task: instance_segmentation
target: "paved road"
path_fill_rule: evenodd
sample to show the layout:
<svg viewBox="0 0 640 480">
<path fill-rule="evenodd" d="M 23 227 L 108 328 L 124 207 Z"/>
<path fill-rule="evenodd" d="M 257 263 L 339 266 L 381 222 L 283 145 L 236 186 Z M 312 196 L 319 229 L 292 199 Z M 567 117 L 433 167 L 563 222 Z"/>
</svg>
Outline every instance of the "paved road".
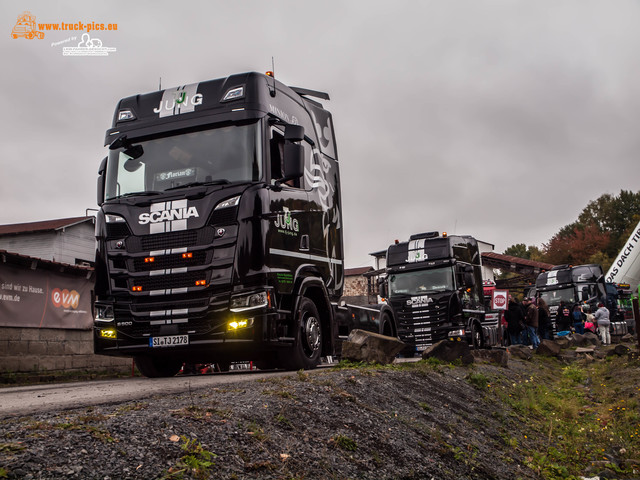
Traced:
<svg viewBox="0 0 640 480">
<path fill-rule="evenodd" d="M 170 378 L 161 378 L 153 379 L 136 377 L 120 379 L 46 385 L 0 388 L 0 418 L 23 415 L 52 410 L 58 410 L 142 399 L 156 394 L 184 392 L 218 384 L 233 383 L 269 376 L 278 376 L 291 375 L 293 372 L 277 371 L 268 372 L 243 370 L 224 373 L 201 375 L 182 375 Z"/>
</svg>

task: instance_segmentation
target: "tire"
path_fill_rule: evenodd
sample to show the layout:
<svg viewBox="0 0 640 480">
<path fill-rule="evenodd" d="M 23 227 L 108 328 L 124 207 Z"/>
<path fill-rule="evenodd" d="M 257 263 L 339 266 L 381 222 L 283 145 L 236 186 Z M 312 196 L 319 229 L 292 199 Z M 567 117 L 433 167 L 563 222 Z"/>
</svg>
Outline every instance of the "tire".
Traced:
<svg viewBox="0 0 640 480">
<path fill-rule="evenodd" d="M 183 362 L 181 361 L 170 358 L 140 356 L 134 358 L 135 363 L 140 372 L 146 377 L 150 378 L 169 377 L 175 376 L 179 372 L 182 367 Z"/>
<path fill-rule="evenodd" d="M 270 370 L 277 369 L 279 366 L 277 360 L 278 359 L 259 359 L 261 360 L 256 360 L 254 363 L 256 367 L 260 370 Z"/>
<path fill-rule="evenodd" d="M 280 364 L 287 370 L 315 369 L 320 362 L 322 346 L 322 327 L 317 308 L 313 301 L 306 297 L 302 297 L 297 310 L 295 318 L 296 325 L 295 340 L 294 346 L 290 349 L 280 352 Z"/>
<path fill-rule="evenodd" d="M 230 371 L 231 363 L 232 362 L 217 362 L 216 365 L 219 372 L 228 372 Z"/>
<path fill-rule="evenodd" d="M 387 313 L 382 314 L 381 323 L 381 331 L 380 333 L 385 336 L 394 337 L 392 322 Z"/>
<path fill-rule="evenodd" d="M 484 340 L 482 330 L 476 323 L 473 323 L 471 331 L 472 347 L 475 349 L 480 349 L 484 347 Z"/>
</svg>

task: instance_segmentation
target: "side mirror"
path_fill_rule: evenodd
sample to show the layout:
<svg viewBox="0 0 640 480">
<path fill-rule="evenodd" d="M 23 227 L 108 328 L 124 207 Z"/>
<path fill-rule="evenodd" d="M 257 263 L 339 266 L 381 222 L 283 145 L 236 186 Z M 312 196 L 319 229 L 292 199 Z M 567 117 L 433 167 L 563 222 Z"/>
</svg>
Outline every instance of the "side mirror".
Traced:
<svg viewBox="0 0 640 480">
<path fill-rule="evenodd" d="M 299 178 L 304 174 L 304 146 L 297 144 L 288 143 L 284 145 L 284 181 Z"/>
<path fill-rule="evenodd" d="M 476 286 L 475 285 L 475 278 L 474 274 L 473 267 L 469 265 L 467 265 L 464 269 L 464 282 L 465 286 L 470 287 Z"/>
<path fill-rule="evenodd" d="M 107 156 L 101 162 L 99 167 L 98 174 L 99 176 L 97 182 L 97 205 L 101 207 L 104 202 L 105 188 L 105 176 L 107 161 Z"/>
<path fill-rule="evenodd" d="M 388 298 L 388 292 L 387 283 L 384 279 L 380 279 L 382 280 L 379 280 L 379 296 L 382 298 Z"/>
<path fill-rule="evenodd" d="M 285 141 L 292 142 L 298 142 L 303 140 L 305 135 L 304 132 L 304 127 L 300 125 L 287 124 L 285 128 L 284 137 Z"/>
</svg>

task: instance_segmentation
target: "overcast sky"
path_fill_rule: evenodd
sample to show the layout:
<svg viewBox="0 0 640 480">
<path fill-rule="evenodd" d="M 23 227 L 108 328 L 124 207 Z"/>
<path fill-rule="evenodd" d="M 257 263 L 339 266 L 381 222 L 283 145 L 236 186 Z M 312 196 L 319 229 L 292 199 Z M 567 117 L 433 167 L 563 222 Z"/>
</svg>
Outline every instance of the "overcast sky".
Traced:
<svg viewBox="0 0 640 480">
<path fill-rule="evenodd" d="M 371 265 L 369 254 L 413 233 L 435 230 L 470 235 L 495 245 L 497 253 L 516 243 L 541 246 L 563 226 L 575 220 L 587 203 L 603 194 L 640 190 L 640 4 L 636 1 L 540 0 L 326 1 L 108 1 L 5 1 L 0 2 L 3 107 L 0 116 L 0 225 L 85 215 L 87 209 L 96 208 L 95 187 L 99 162 L 106 155 L 102 143 L 117 101 L 124 96 L 156 90 L 161 76 L 163 89 L 247 71 L 270 71 L 273 56 L 277 78 L 287 84 L 329 92 L 332 100 L 324 103 L 334 116 L 342 180 L 346 267 Z M 53 46 L 83 32 L 45 31 L 45 39 L 10 38 L 18 15 L 28 9 L 39 23 L 113 23 L 118 30 L 90 34 L 115 50 L 105 57 L 63 56 L 63 47 L 76 46 L 80 39 Z"/>
</svg>

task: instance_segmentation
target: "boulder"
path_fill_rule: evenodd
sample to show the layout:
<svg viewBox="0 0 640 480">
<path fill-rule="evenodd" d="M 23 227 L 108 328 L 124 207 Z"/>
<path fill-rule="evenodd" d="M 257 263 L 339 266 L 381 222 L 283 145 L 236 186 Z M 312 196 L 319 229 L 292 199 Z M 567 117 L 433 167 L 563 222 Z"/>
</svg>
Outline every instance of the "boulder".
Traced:
<svg viewBox="0 0 640 480">
<path fill-rule="evenodd" d="M 531 360 L 533 355 L 532 350 L 528 346 L 522 345 L 513 345 L 507 348 L 510 355 L 516 358 L 519 358 L 525 360 Z"/>
<path fill-rule="evenodd" d="M 405 344 L 397 338 L 357 329 L 353 329 L 350 333 L 347 339 L 342 344 L 342 358 L 358 362 L 362 362 L 386 364 L 393 363 L 397 354 L 405 347 Z"/>
<path fill-rule="evenodd" d="M 572 335 L 574 345 L 580 347 L 599 346 L 601 343 L 598 337 L 594 334 L 590 332 L 585 332 L 587 333 L 581 334 L 576 333 Z"/>
<path fill-rule="evenodd" d="M 630 353 L 630 349 L 627 345 L 618 344 L 608 353 L 611 357 L 614 354 L 620 356 L 628 355 L 629 351 Z"/>
<path fill-rule="evenodd" d="M 572 345 L 571 344 L 570 340 L 566 337 L 559 337 L 554 340 L 554 342 L 558 345 L 559 345 L 561 349 L 565 349 L 570 347 Z"/>
<path fill-rule="evenodd" d="M 456 341 L 442 340 L 426 349 L 422 355 L 422 359 L 435 358 L 445 362 L 451 363 L 460 358 L 462 362 L 465 366 L 474 362 L 474 356 L 471 354 L 468 343 L 464 341 Z"/>
<path fill-rule="evenodd" d="M 620 342 L 623 343 L 635 343 L 635 339 L 634 336 L 628 333 L 627 333 L 620 338 Z"/>
<path fill-rule="evenodd" d="M 535 353 L 546 356 L 551 356 L 555 357 L 559 354 L 561 350 L 561 346 L 555 341 L 546 339 L 543 339 L 537 349 Z"/>
<path fill-rule="evenodd" d="M 508 367 L 508 353 L 506 349 L 492 349 L 490 350 L 482 349 L 480 350 L 471 350 L 471 354 L 473 355 L 475 362 L 480 362 L 497 364 L 503 367 Z"/>
</svg>

